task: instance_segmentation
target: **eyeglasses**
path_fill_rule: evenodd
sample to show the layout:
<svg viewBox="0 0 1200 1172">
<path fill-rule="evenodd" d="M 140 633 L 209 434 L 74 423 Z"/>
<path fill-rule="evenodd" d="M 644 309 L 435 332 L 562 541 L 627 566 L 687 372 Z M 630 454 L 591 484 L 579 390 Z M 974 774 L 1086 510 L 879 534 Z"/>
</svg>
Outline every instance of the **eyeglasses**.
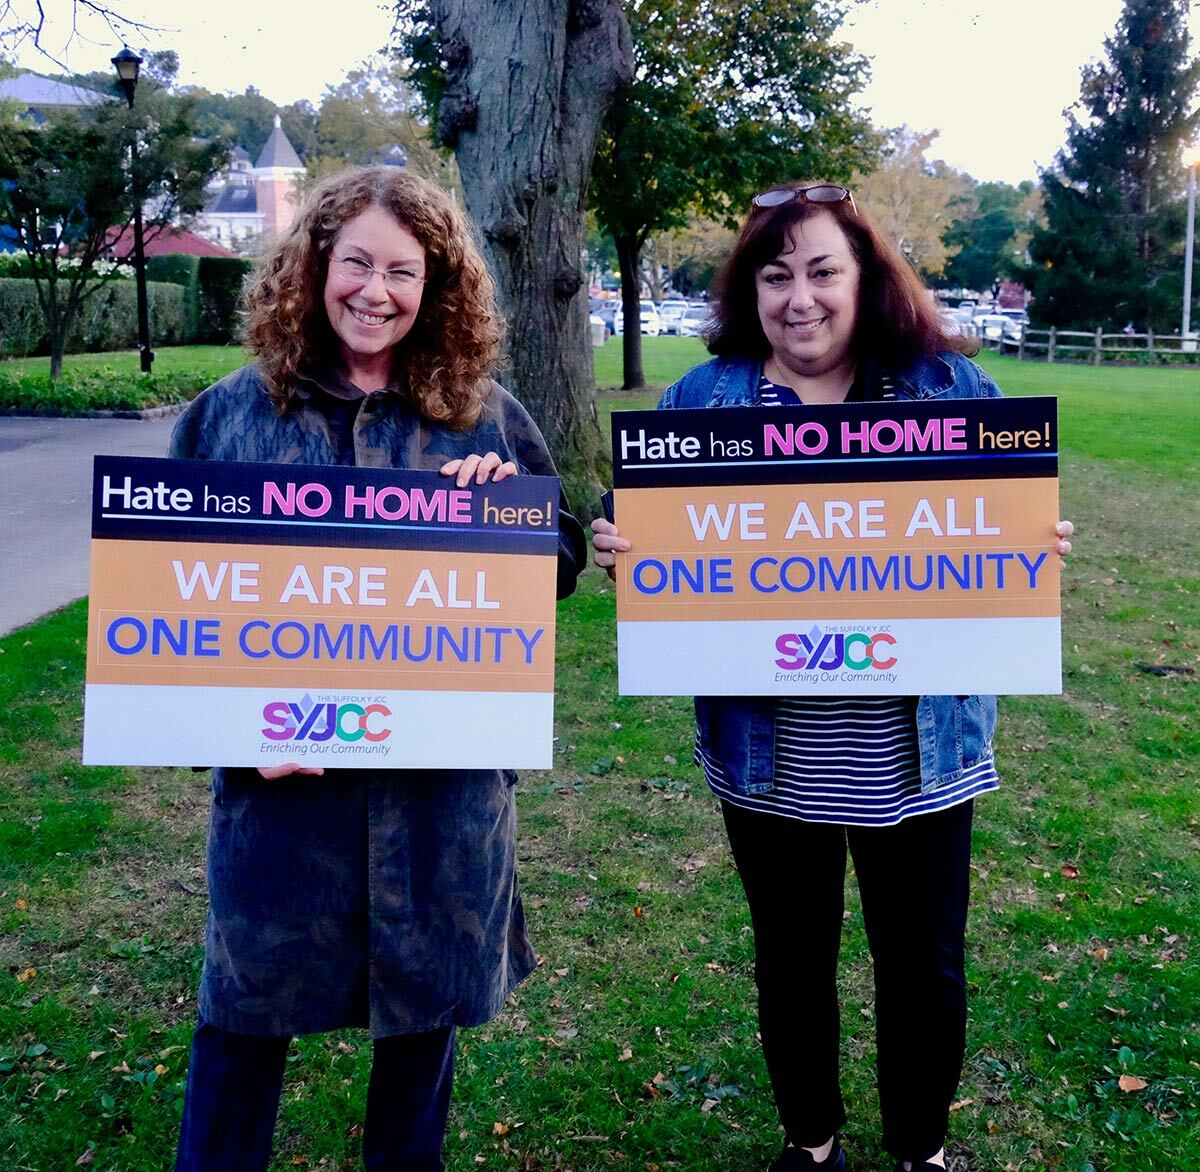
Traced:
<svg viewBox="0 0 1200 1172">
<path fill-rule="evenodd" d="M 340 278 L 350 285 L 365 286 L 376 273 L 381 276 L 387 288 L 395 292 L 407 291 L 425 282 L 427 277 L 406 269 L 377 269 L 365 260 L 357 257 L 333 257 L 332 261 Z"/>
<path fill-rule="evenodd" d="M 852 194 L 848 188 L 839 185 L 824 184 L 801 188 L 783 187 L 768 190 L 755 196 L 752 201 L 756 208 L 767 209 L 778 207 L 798 199 L 805 203 L 820 204 L 833 204 L 845 201 L 849 201 L 856 216 L 857 210 Z"/>
</svg>

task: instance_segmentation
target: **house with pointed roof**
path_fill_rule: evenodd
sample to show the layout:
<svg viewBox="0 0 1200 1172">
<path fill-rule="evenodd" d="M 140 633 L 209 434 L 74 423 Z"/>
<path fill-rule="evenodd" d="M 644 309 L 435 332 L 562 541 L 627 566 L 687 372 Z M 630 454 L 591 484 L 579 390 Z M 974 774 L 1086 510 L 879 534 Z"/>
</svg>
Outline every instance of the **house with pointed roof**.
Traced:
<svg viewBox="0 0 1200 1172">
<path fill-rule="evenodd" d="M 221 180 L 211 189 L 209 198 L 193 225 L 194 231 L 237 253 L 244 254 L 256 252 L 290 225 L 298 207 L 300 184 L 305 168 L 282 128 L 280 117 L 276 115 L 273 128 L 258 157 L 251 166 L 249 154 L 241 147 L 235 148 Z"/>
</svg>

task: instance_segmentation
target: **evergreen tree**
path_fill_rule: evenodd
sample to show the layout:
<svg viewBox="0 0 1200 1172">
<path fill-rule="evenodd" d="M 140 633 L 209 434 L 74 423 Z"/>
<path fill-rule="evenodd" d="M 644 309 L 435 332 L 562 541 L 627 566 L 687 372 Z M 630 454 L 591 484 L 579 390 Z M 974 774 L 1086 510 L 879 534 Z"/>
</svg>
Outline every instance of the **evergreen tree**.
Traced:
<svg viewBox="0 0 1200 1172">
<path fill-rule="evenodd" d="M 1200 71 L 1200 63 L 1189 57 L 1188 0 L 1127 0 L 1114 33 L 1104 42 L 1104 58 L 1083 67 L 1080 100 L 1069 113 L 1068 141 L 1044 179 L 1046 226 L 1035 232 L 1030 247 L 1032 265 L 1025 278 L 1035 295 L 1030 314 L 1039 322 L 1064 327 L 1117 329 L 1130 322 L 1162 332 L 1177 327 L 1180 308 L 1184 222 L 1182 151 L 1196 136 L 1200 113 L 1192 113 Z"/>
</svg>

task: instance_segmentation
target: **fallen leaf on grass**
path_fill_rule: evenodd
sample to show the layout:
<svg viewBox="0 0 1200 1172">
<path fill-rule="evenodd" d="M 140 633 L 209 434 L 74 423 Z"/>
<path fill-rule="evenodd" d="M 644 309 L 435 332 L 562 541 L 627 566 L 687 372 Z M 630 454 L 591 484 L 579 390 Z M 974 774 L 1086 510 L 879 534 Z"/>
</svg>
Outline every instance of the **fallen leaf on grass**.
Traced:
<svg viewBox="0 0 1200 1172">
<path fill-rule="evenodd" d="M 709 865 L 707 860 L 702 858 L 689 858 L 680 865 L 680 869 L 686 873 L 693 873 L 698 870 Z"/>
<path fill-rule="evenodd" d="M 87 1057 L 89 1061 L 93 1061 L 98 1058 L 104 1055 L 105 1051 L 93 1050 L 88 1053 Z"/>
<path fill-rule="evenodd" d="M 1102 946 L 1093 950 L 1092 954 L 1096 959 L 1105 960 L 1109 957 L 1109 948 Z"/>
<path fill-rule="evenodd" d="M 30 967 L 18 973 L 16 978 L 19 983 L 25 983 L 35 978 L 37 974 L 36 968 Z"/>
<path fill-rule="evenodd" d="M 28 905 L 26 899 L 20 898 L 15 901 L 15 908 L 22 911 L 27 910 Z"/>
<path fill-rule="evenodd" d="M 975 1100 L 969 1097 L 958 1100 L 950 1105 L 949 1110 L 950 1112 L 954 1112 L 974 1104 Z"/>
<path fill-rule="evenodd" d="M 1121 1090 L 1128 1093 L 1140 1091 L 1146 1088 L 1147 1084 L 1146 1081 L 1139 1077 L 1127 1074 L 1122 1074 L 1118 1080 L 1118 1084 Z"/>
<path fill-rule="evenodd" d="M 618 1058 L 618 1062 L 625 1062 L 631 1060 L 633 1056 L 632 1048 L 626 1046 L 622 1051 Z"/>
<path fill-rule="evenodd" d="M 1073 864 L 1063 864 L 1060 868 L 1060 873 L 1065 877 L 1072 879 L 1078 878 L 1080 873 L 1078 867 Z"/>
<path fill-rule="evenodd" d="M 75 1162 L 75 1166 L 83 1166 L 90 1165 L 94 1159 L 94 1149 L 88 1148 L 80 1155 Z"/>
<path fill-rule="evenodd" d="M 503 1136 L 508 1134 L 510 1129 L 507 1125 L 498 1121 L 493 1123 L 492 1134 L 499 1136 Z"/>
<path fill-rule="evenodd" d="M 701 1111 L 705 1114 L 709 1113 L 714 1108 L 718 1106 L 718 1101 L 714 1099 L 705 1099 L 702 1104 Z"/>
<path fill-rule="evenodd" d="M 644 918 L 645 913 L 642 906 L 639 905 L 634 907 L 633 912 L 634 917 L 639 919 Z"/>
<path fill-rule="evenodd" d="M 154 1068 L 155 1072 L 160 1078 L 168 1073 L 168 1067 L 163 1064 L 159 1063 Z"/>
</svg>

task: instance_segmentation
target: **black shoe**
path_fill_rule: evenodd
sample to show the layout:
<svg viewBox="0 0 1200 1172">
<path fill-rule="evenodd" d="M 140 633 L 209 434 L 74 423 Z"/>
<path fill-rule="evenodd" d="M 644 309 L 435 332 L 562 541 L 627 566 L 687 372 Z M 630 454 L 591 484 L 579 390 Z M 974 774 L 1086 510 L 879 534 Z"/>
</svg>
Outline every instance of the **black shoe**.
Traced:
<svg viewBox="0 0 1200 1172">
<path fill-rule="evenodd" d="M 844 1172 L 846 1165 L 845 1153 L 835 1136 L 832 1148 L 827 1158 L 818 1163 L 804 1147 L 786 1146 L 781 1156 L 769 1165 L 768 1172 L 810 1172 L 815 1169 L 824 1172 Z"/>
</svg>

